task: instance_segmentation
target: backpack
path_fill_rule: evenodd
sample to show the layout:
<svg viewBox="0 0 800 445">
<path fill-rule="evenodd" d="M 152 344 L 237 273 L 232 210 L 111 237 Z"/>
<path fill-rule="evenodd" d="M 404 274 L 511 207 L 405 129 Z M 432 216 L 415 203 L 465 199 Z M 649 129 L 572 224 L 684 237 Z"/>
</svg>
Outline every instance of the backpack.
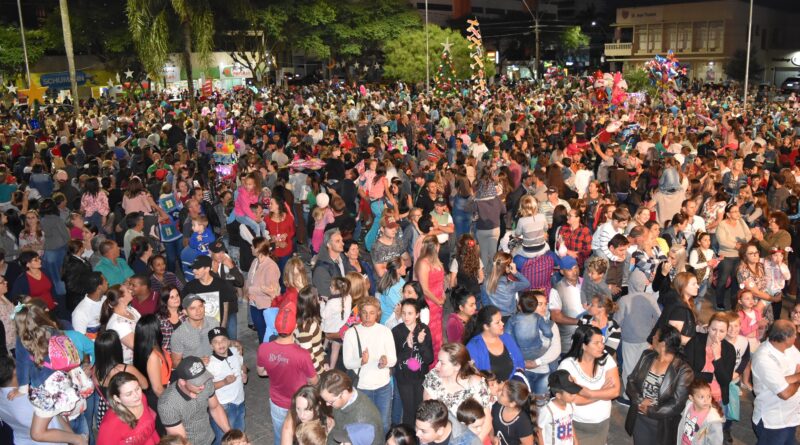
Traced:
<svg viewBox="0 0 800 445">
<path fill-rule="evenodd" d="M 70 338 L 62 334 L 55 334 L 50 337 L 48 345 L 48 353 L 49 359 L 42 365 L 52 370 L 68 372 L 81 365 L 81 356 L 77 348 Z"/>
</svg>

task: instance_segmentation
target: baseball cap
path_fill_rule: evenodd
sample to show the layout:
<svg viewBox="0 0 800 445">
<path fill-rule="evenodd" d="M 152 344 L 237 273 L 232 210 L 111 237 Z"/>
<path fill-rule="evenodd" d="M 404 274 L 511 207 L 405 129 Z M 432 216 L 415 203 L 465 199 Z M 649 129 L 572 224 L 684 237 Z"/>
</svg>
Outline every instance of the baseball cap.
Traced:
<svg viewBox="0 0 800 445">
<path fill-rule="evenodd" d="M 208 338 L 210 343 L 215 337 L 222 336 L 229 338 L 227 329 L 224 327 L 215 327 L 208 332 Z"/>
<path fill-rule="evenodd" d="M 193 270 L 212 266 L 212 261 L 210 257 L 205 255 L 202 255 L 195 258 L 190 267 Z"/>
<path fill-rule="evenodd" d="M 339 443 L 349 443 L 353 445 L 370 445 L 373 441 L 375 437 L 375 428 L 372 424 L 358 423 L 354 423 L 345 426 L 343 429 L 332 432 L 333 439 Z"/>
<path fill-rule="evenodd" d="M 571 256 L 567 255 L 566 255 L 560 259 L 559 266 L 561 270 L 568 270 L 577 267 L 577 262 L 575 258 Z"/>
<path fill-rule="evenodd" d="M 210 252 L 215 253 L 226 252 L 226 249 L 224 243 L 220 238 L 213 243 L 209 246 L 209 248 Z"/>
<path fill-rule="evenodd" d="M 177 378 L 185 380 L 188 383 L 195 386 L 202 386 L 213 377 L 207 372 L 206 368 L 201 359 L 194 356 L 189 356 L 184 358 L 183 358 L 174 371 Z"/>
<path fill-rule="evenodd" d="M 559 392 L 566 392 L 572 394 L 578 394 L 582 388 L 571 379 L 568 370 L 558 370 L 550 374 L 548 378 L 548 383 L 550 391 L 554 393 Z"/>
<path fill-rule="evenodd" d="M 275 321 L 275 328 L 279 335 L 280 334 L 287 335 L 293 333 L 296 327 L 296 305 L 289 303 L 280 308 Z"/>
<path fill-rule="evenodd" d="M 182 298 L 182 305 L 184 309 L 189 307 L 194 301 L 200 301 L 204 303 L 206 301 L 197 294 L 189 294 Z"/>
<path fill-rule="evenodd" d="M 394 217 L 395 216 L 387 215 L 382 219 L 381 223 L 382 227 L 383 227 L 391 229 L 399 227 L 399 225 Z"/>
<path fill-rule="evenodd" d="M 443 196 L 439 195 L 434 201 L 435 205 L 445 205 L 447 204 L 445 199 Z"/>
<path fill-rule="evenodd" d="M 553 187 L 549 187 L 547 190 L 547 192 L 548 194 L 553 193 L 557 193 L 557 189 Z"/>
</svg>

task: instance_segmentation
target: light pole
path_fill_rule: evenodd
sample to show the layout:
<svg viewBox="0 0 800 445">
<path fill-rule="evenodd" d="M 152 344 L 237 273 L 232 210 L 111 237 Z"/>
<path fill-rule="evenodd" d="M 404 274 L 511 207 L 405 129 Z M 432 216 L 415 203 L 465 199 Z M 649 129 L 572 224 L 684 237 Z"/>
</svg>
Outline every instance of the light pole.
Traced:
<svg viewBox="0 0 800 445">
<path fill-rule="evenodd" d="M 27 80 L 27 85 L 30 89 L 32 85 L 29 66 L 27 49 L 26 40 L 24 32 L 23 18 L 21 8 L 21 0 L 17 0 L 18 11 L 19 17 L 21 37 L 23 49 Z"/>
<path fill-rule="evenodd" d="M 747 41 L 746 60 L 745 75 L 744 88 L 743 109 L 743 113 L 747 114 L 746 113 L 749 83 L 749 69 L 750 63 L 751 45 L 752 29 L 753 7 L 753 0 L 750 0 L 749 18 L 748 25 L 748 36 Z"/>
<path fill-rule="evenodd" d="M 429 94 L 430 82 L 430 72 L 429 42 L 428 5 L 428 0 L 425 0 L 425 17 L 426 51 L 426 94 Z"/>
</svg>

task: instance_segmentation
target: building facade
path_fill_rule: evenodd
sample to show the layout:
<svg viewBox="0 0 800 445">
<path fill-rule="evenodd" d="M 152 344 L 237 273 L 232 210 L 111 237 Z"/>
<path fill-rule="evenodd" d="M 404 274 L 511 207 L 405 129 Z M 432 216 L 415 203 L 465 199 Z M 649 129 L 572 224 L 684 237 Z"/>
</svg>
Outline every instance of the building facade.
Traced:
<svg viewBox="0 0 800 445">
<path fill-rule="evenodd" d="M 643 64 L 658 54 L 664 55 L 671 49 L 687 69 L 688 77 L 706 82 L 720 82 L 728 79 L 724 69 L 727 62 L 733 58 L 737 50 L 747 50 L 749 2 L 737 0 L 721 0 L 695 3 L 676 3 L 653 6 L 617 8 L 614 25 L 614 43 L 606 43 L 604 52 L 606 60 L 612 64 L 614 69 L 632 69 Z M 753 13 L 751 50 L 763 71 L 758 77 L 767 82 L 773 82 L 775 70 L 771 54 L 782 49 L 790 50 L 800 45 L 800 15 L 762 7 L 755 5 Z"/>
</svg>

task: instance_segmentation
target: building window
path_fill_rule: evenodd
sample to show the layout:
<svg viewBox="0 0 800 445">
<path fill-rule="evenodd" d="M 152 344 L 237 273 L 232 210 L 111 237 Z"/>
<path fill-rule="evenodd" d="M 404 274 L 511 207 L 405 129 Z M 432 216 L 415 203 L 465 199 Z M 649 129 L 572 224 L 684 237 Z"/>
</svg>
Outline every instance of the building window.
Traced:
<svg viewBox="0 0 800 445">
<path fill-rule="evenodd" d="M 676 51 L 688 51 L 691 49 L 692 23 L 679 23 L 678 26 L 678 43 L 676 47 Z"/>
<path fill-rule="evenodd" d="M 634 29 L 634 47 L 637 52 L 647 52 L 647 44 L 648 34 L 646 26 L 639 26 Z"/>
<path fill-rule="evenodd" d="M 648 52 L 658 52 L 662 51 L 662 45 L 663 29 L 661 25 L 649 25 L 648 28 Z"/>
<path fill-rule="evenodd" d="M 702 52 L 707 51 L 708 25 L 707 21 L 700 23 L 694 23 L 693 28 L 693 36 L 694 40 L 693 45 L 693 50 Z"/>
<path fill-rule="evenodd" d="M 713 51 L 719 51 L 723 49 L 724 35 L 724 22 L 720 21 L 713 22 L 709 22 L 708 27 L 708 50 Z"/>
</svg>

